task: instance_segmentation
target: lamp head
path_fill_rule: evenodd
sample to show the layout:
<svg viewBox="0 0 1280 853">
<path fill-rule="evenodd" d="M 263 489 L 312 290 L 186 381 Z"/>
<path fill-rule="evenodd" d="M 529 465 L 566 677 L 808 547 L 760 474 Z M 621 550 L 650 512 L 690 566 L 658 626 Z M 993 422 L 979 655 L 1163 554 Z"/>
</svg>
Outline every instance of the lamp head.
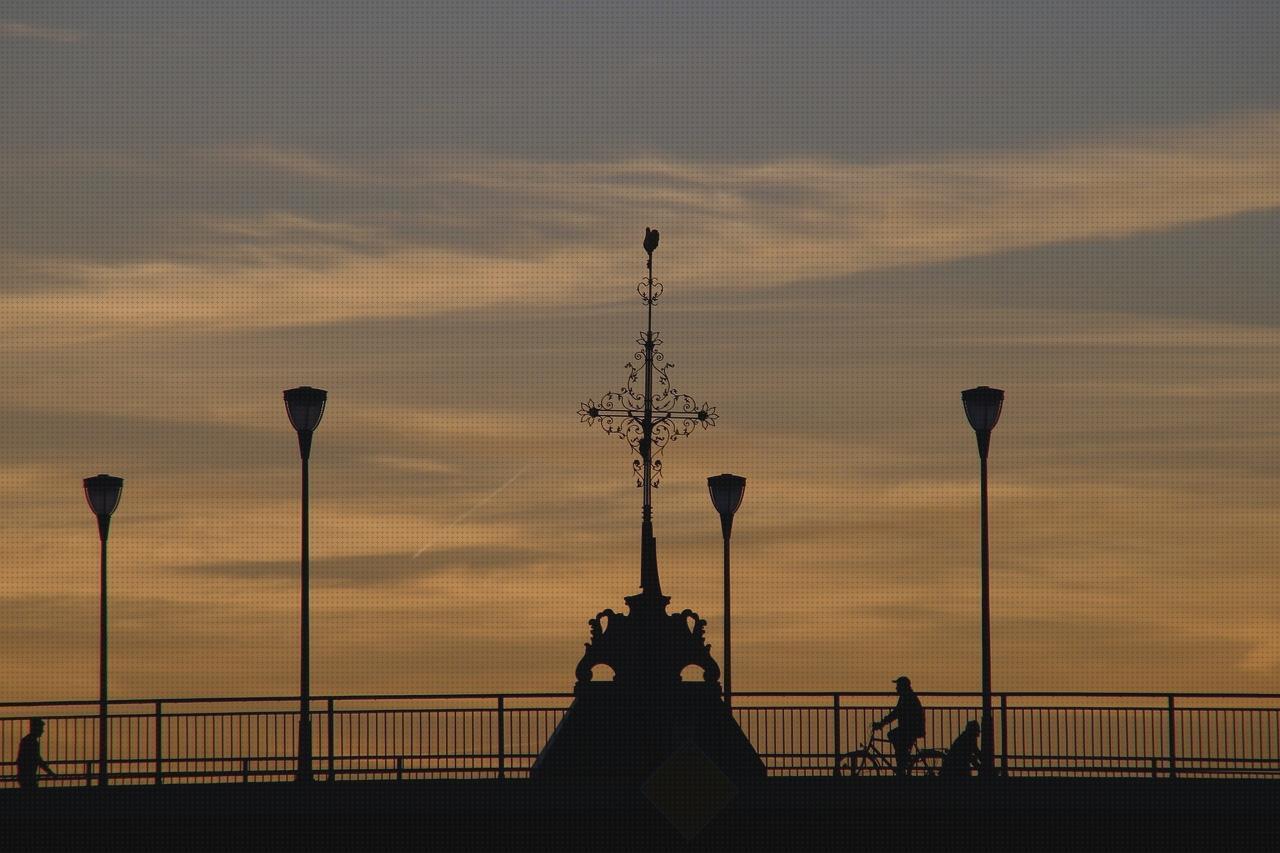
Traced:
<svg viewBox="0 0 1280 853">
<path fill-rule="evenodd" d="M 293 427 L 300 433 L 314 431 L 318 426 L 322 418 L 327 398 L 327 391 L 306 386 L 285 390 L 283 394 L 288 416 Z"/>
<path fill-rule="evenodd" d="M 106 474 L 100 474 L 96 476 L 84 479 L 83 483 L 86 500 L 92 511 L 99 519 L 110 518 L 119 505 L 124 479 Z"/>
<path fill-rule="evenodd" d="M 967 418 L 971 426 L 976 431 L 980 455 L 985 460 L 989 448 L 990 436 L 1000 417 L 1004 396 L 1004 390 L 984 386 L 980 386 L 962 392 L 962 400 Z"/>
<path fill-rule="evenodd" d="M 991 431 L 996 425 L 1000 416 L 1004 395 L 1004 390 L 983 386 L 962 391 L 962 400 L 966 415 L 972 428 L 976 431 Z"/>
<path fill-rule="evenodd" d="M 708 488 L 713 505 L 721 517 L 723 531 L 727 539 L 730 532 L 734 515 L 740 506 L 744 495 L 746 479 L 740 476 L 729 474 L 708 477 Z"/>
<path fill-rule="evenodd" d="M 97 519 L 99 533 L 105 553 L 105 548 L 112 515 L 118 506 L 124 480 L 121 478 L 105 474 L 100 474 L 96 476 L 84 479 L 83 484 L 86 500 Z"/>
<path fill-rule="evenodd" d="M 746 479 L 740 476 L 729 474 L 708 477 L 708 487 L 713 504 L 719 514 L 733 516 L 741 505 L 745 489 Z"/>
</svg>

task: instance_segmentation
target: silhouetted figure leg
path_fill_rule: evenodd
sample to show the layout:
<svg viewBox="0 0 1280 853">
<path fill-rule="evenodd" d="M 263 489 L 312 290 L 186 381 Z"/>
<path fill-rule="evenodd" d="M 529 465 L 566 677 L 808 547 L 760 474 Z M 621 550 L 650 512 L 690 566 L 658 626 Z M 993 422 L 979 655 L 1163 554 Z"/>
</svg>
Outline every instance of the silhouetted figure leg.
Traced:
<svg viewBox="0 0 1280 853">
<path fill-rule="evenodd" d="M 911 762 L 911 749 L 916 738 L 904 733 L 901 728 L 895 728 L 888 733 L 888 737 L 894 748 L 896 760 L 896 774 L 900 776 L 908 775 Z"/>
</svg>

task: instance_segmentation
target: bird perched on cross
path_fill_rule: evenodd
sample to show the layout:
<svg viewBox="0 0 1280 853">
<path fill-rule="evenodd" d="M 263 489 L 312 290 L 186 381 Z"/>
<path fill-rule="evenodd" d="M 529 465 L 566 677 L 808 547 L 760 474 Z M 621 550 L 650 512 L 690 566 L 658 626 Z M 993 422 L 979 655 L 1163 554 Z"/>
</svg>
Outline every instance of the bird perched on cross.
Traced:
<svg viewBox="0 0 1280 853">
<path fill-rule="evenodd" d="M 659 240 L 659 231 L 646 227 L 645 232 L 644 242 L 643 246 L 647 254 L 651 256 L 658 246 Z"/>
</svg>

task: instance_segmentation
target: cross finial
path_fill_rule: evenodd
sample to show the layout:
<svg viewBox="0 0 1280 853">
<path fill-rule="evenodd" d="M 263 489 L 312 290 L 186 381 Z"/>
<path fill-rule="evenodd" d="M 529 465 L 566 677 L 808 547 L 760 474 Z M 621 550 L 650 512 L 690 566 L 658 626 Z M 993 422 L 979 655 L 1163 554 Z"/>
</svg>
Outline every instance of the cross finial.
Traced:
<svg viewBox="0 0 1280 853">
<path fill-rule="evenodd" d="M 652 528 L 652 490 L 659 485 L 662 472 L 661 452 L 666 445 L 690 434 L 699 427 L 705 429 L 716 424 L 716 409 L 697 402 L 671 385 L 667 371 L 675 365 L 666 362 L 663 353 L 656 348 L 663 343 L 652 330 L 652 307 L 663 291 L 662 284 L 653 279 L 652 259 L 659 242 L 659 231 L 647 227 L 643 244 L 647 257 L 647 275 L 637 288 L 648 309 L 648 327 L 637 343 L 641 348 L 626 366 L 630 372 L 625 385 L 618 390 L 608 392 L 598 402 L 590 399 L 578 409 L 581 420 L 591 425 L 599 423 L 606 433 L 616 435 L 628 443 L 636 455 L 632 463 L 638 486 L 643 489 L 641 586 L 646 594 L 661 596 Z"/>
</svg>

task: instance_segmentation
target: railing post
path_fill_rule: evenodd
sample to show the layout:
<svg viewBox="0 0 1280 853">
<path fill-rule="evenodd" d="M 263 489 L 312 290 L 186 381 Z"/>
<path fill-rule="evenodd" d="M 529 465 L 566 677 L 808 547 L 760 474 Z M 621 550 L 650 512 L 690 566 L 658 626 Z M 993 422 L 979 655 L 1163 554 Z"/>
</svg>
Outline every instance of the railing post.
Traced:
<svg viewBox="0 0 1280 853">
<path fill-rule="evenodd" d="M 833 742 L 833 776 L 839 776 L 839 761 L 842 753 L 840 720 L 841 712 L 840 694 L 837 693 L 832 696 Z"/>
<path fill-rule="evenodd" d="M 1007 721 L 1008 716 L 1007 694 L 1001 694 L 1000 701 L 1000 722 L 1001 776 L 1008 777 L 1007 753 L 1008 727 Z"/>
<path fill-rule="evenodd" d="M 505 779 L 505 700 L 504 696 L 499 695 L 497 699 L 497 727 L 498 779 Z"/>
<path fill-rule="evenodd" d="M 242 761 L 242 782 L 247 784 L 250 780 L 250 759 L 245 757 Z"/>
<path fill-rule="evenodd" d="M 334 719 L 335 701 L 331 696 L 327 701 L 327 749 L 328 771 L 328 781 L 335 781 L 335 748 L 334 741 L 335 721 Z"/>
<path fill-rule="evenodd" d="M 1167 697 L 1169 773 L 1169 778 L 1176 778 L 1177 754 L 1177 736 L 1175 712 L 1175 697 L 1170 693 Z"/>
<path fill-rule="evenodd" d="M 403 781 L 403 756 L 396 756 L 396 781 Z"/>
<path fill-rule="evenodd" d="M 85 786 L 92 786 L 93 774 L 93 762 L 85 762 Z"/>
<path fill-rule="evenodd" d="M 154 744 L 155 768 L 154 783 L 158 785 L 162 784 L 163 772 L 162 773 L 163 750 L 162 725 L 162 701 L 156 701 L 154 707 Z"/>
</svg>

